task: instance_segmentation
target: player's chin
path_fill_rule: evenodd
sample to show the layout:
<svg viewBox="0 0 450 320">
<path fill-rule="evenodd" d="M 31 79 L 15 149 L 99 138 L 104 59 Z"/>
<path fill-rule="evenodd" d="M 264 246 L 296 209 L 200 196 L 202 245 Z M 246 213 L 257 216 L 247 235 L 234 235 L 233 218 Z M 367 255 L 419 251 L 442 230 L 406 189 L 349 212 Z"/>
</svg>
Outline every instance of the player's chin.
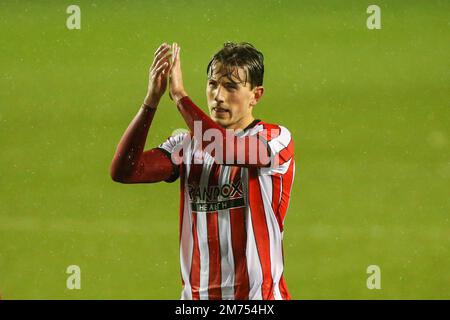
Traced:
<svg viewBox="0 0 450 320">
<path fill-rule="evenodd" d="M 213 121 L 217 123 L 219 125 L 225 128 L 227 128 L 230 124 L 229 125 L 229 120 L 224 118 L 212 117 Z"/>
</svg>

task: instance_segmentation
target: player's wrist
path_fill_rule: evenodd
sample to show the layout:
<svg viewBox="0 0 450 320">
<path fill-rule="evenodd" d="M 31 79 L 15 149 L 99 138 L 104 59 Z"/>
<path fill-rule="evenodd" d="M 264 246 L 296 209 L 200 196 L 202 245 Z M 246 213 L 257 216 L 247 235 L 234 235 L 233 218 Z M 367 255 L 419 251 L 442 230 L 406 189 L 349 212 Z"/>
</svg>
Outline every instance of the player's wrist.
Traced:
<svg viewBox="0 0 450 320">
<path fill-rule="evenodd" d="M 159 103 L 160 99 L 160 97 L 157 97 L 153 95 L 147 94 L 143 102 L 143 106 L 148 109 L 156 109 Z"/>
<path fill-rule="evenodd" d="M 180 90 L 171 93 L 172 99 L 173 99 L 175 103 L 177 103 L 184 97 L 188 96 L 187 92 L 184 90 Z"/>
</svg>

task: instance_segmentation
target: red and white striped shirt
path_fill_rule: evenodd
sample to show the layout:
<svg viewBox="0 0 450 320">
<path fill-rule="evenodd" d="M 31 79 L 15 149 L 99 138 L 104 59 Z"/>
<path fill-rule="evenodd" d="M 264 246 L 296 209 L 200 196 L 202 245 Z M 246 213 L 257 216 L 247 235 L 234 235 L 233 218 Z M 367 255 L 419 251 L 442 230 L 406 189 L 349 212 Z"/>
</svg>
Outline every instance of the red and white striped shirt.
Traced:
<svg viewBox="0 0 450 320">
<path fill-rule="evenodd" d="M 180 177 L 180 250 L 181 273 L 183 286 L 181 299 L 290 299 L 283 275 L 284 262 L 282 242 L 284 221 L 288 207 L 295 171 L 293 140 L 290 133 L 285 127 L 265 123 L 257 120 L 247 128 L 235 135 L 240 137 L 258 135 L 263 139 L 269 148 L 271 157 L 278 157 L 271 167 L 248 167 L 217 164 L 211 156 L 205 153 L 195 139 L 188 140 L 189 147 L 184 149 L 182 162 L 178 167 L 178 171 L 171 181 Z M 171 154 L 190 138 L 186 132 L 169 138 L 158 147 Z M 203 164 L 197 164 L 192 160 L 196 157 L 203 158 Z"/>
</svg>

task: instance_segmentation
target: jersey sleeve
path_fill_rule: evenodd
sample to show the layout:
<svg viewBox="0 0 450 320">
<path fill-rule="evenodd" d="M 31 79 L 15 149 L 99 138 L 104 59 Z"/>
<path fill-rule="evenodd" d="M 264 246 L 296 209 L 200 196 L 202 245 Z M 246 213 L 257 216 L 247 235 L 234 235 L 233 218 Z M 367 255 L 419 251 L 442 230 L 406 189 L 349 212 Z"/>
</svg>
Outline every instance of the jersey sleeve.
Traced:
<svg viewBox="0 0 450 320">
<path fill-rule="evenodd" d="M 270 175 L 285 174 L 288 170 L 292 161 L 294 161 L 294 143 L 290 132 L 286 127 L 275 125 L 264 125 L 264 129 L 258 133 L 258 137 L 266 144 L 270 154 L 270 166 L 266 167 L 260 168 L 260 173 L 264 175 Z"/>
<path fill-rule="evenodd" d="M 173 175 L 168 179 L 164 181 L 168 182 L 172 182 L 176 181 L 179 177 L 180 172 L 179 167 L 181 165 L 180 156 L 180 150 L 182 147 L 185 140 L 189 133 L 181 133 L 169 137 L 169 138 L 157 147 L 166 154 L 171 160 L 173 164 L 175 169 Z"/>
</svg>

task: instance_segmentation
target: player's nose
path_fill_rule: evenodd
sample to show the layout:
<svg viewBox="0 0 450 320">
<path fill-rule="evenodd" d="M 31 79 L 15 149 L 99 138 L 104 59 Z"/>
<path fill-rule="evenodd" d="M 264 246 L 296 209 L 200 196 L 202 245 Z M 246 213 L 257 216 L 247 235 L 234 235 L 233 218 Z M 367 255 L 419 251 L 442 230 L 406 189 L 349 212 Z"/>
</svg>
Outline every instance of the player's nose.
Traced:
<svg viewBox="0 0 450 320">
<path fill-rule="evenodd" d="M 222 88 L 220 87 L 222 86 L 218 86 L 215 93 L 214 97 L 215 101 L 219 104 L 219 103 L 223 103 L 224 102 L 224 98 L 222 94 L 223 92 Z"/>
</svg>

